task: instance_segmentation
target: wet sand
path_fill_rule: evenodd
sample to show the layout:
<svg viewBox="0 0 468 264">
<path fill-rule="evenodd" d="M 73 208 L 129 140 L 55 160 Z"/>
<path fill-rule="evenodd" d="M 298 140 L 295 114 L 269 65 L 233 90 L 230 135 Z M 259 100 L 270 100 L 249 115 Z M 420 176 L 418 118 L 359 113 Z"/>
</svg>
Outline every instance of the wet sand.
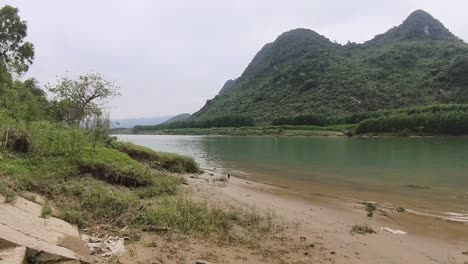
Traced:
<svg viewBox="0 0 468 264">
<path fill-rule="evenodd" d="M 207 202 L 221 207 L 247 209 L 265 213 L 274 214 L 274 218 L 285 227 L 284 231 L 261 243 L 261 248 L 252 248 L 247 245 L 223 243 L 190 236 L 173 235 L 163 236 L 156 234 L 144 233 L 141 241 L 128 245 L 127 253 L 119 259 L 120 263 L 195 263 L 199 258 L 215 263 L 341 263 L 345 264 L 356 263 L 455 263 L 468 264 L 468 256 L 462 253 L 468 251 L 468 225 L 446 221 L 409 212 L 399 213 L 389 205 L 378 205 L 373 217 L 369 218 L 363 204 L 358 200 L 333 196 L 309 195 L 286 188 L 238 177 L 232 177 L 227 181 L 218 181 L 227 175 L 220 169 L 212 170 L 206 169 L 203 175 L 185 175 L 187 182 L 184 192 L 193 199 Z M 362 235 L 349 233 L 353 225 L 369 225 L 377 234 Z M 406 236 L 395 234 L 380 229 L 386 227 L 407 232 Z"/>
<path fill-rule="evenodd" d="M 328 250 L 336 253 L 326 257 L 337 263 L 468 263 L 468 256 L 461 253 L 468 250 L 468 225 L 441 220 L 436 218 L 415 214 L 410 212 L 398 213 L 395 209 L 385 205 L 377 205 L 378 209 L 372 218 L 367 217 L 364 207 L 358 200 L 334 197 L 304 195 L 289 189 L 245 179 L 233 177 L 226 183 L 213 183 L 212 179 L 220 176 L 217 171 L 208 171 L 199 179 L 190 179 L 190 184 L 195 196 L 215 203 L 242 208 L 255 208 L 262 211 L 271 210 L 288 225 L 298 224 L 299 228 L 295 231 L 290 231 L 290 237 L 305 237 L 309 240 L 315 240 L 319 239 Z M 364 235 L 351 235 L 350 231 L 353 225 L 370 225 L 378 234 Z M 408 235 L 397 235 L 380 229 L 384 227 L 405 231 Z"/>
</svg>

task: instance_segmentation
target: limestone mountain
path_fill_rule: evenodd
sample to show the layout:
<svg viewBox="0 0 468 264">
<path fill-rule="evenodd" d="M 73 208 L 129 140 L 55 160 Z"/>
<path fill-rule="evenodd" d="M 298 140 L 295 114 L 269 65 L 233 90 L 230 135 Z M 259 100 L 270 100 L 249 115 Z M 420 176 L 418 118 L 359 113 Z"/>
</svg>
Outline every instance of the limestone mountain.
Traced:
<svg viewBox="0 0 468 264">
<path fill-rule="evenodd" d="M 183 113 L 172 117 L 161 123 L 164 124 L 168 124 L 176 122 L 183 121 L 191 117 L 191 114 L 187 113 Z"/>
<path fill-rule="evenodd" d="M 239 78 L 228 81 L 218 95 L 192 116 L 191 120 L 211 118 L 223 116 L 244 115 L 250 116 L 260 123 L 267 123 L 278 117 L 315 113 L 331 115 L 440 103 L 468 103 L 468 45 L 454 35 L 440 22 L 424 11 L 419 10 L 414 12 L 400 25 L 362 44 L 351 43 L 340 45 L 309 29 L 296 29 L 282 34 L 273 42 L 265 45 L 257 54 Z"/>
<path fill-rule="evenodd" d="M 428 13 L 422 10 L 416 10 L 399 26 L 391 29 L 385 33 L 378 35 L 366 44 L 377 44 L 385 42 L 394 41 L 417 40 L 457 40 L 457 37 L 450 32 L 442 23 L 434 18 Z"/>
<path fill-rule="evenodd" d="M 218 95 L 223 96 L 221 95 L 226 95 L 230 90 L 236 83 L 236 79 L 231 79 L 227 81 L 226 82 L 223 86 L 221 90 L 219 91 Z"/>
</svg>

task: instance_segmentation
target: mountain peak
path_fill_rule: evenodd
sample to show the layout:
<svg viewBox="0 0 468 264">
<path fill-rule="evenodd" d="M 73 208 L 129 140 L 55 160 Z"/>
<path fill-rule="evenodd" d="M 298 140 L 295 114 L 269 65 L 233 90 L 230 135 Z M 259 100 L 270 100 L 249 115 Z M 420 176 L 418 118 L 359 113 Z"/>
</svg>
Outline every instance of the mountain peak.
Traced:
<svg viewBox="0 0 468 264">
<path fill-rule="evenodd" d="M 435 20 L 435 19 L 432 15 L 425 11 L 421 9 L 419 9 L 414 11 L 407 17 L 406 21 L 410 20 L 419 19 Z"/>
<path fill-rule="evenodd" d="M 367 44 L 375 44 L 392 41 L 417 40 L 452 40 L 457 39 L 443 24 L 426 11 L 422 10 L 416 10 L 407 17 L 402 24 L 389 30 L 385 33 L 377 36 L 373 39 L 367 42 Z"/>
<path fill-rule="evenodd" d="M 315 41 L 322 41 L 329 42 L 329 40 L 325 37 L 314 31 L 310 29 L 301 28 L 297 28 L 283 33 L 279 36 L 275 42 L 280 42 L 286 40 L 286 41 L 294 39 L 294 40 Z"/>
</svg>

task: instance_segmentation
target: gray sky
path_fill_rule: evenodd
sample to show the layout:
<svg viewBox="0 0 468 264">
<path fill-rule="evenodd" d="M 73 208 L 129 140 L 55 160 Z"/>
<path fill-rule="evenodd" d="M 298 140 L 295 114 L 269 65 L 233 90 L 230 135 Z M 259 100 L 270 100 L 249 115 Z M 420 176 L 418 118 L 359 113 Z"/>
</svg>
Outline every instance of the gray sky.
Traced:
<svg viewBox="0 0 468 264">
<path fill-rule="evenodd" d="M 240 75 L 254 56 L 266 43 L 271 42 L 282 32 L 299 27 L 312 29 L 332 40 L 343 43 L 347 41 L 362 42 L 399 24 L 415 9 L 424 9 L 438 19 L 455 34 L 466 41 L 468 37 L 468 22 L 466 18 L 468 0 L 389 0 L 385 1 L 367 0 L 341 1 L 335 0 L 232 0 L 228 1 L 212 0 L 128 1 L 108 0 L 43 0 L 1 0 L 0 5 L 9 4 L 19 8 L 21 17 L 28 22 L 28 40 L 35 44 L 36 54 L 34 63 L 27 76 L 36 77 L 42 85 L 55 80 L 57 75 L 62 76 L 67 72 L 81 74 L 93 70 L 101 73 L 121 87 L 122 96 L 113 100 L 109 108 L 112 119 L 123 118 L 174 115 L 185 112 L 193 113 L 203 106 L 206 101 L 216 95 L 226 80 Z"/>
</svg>

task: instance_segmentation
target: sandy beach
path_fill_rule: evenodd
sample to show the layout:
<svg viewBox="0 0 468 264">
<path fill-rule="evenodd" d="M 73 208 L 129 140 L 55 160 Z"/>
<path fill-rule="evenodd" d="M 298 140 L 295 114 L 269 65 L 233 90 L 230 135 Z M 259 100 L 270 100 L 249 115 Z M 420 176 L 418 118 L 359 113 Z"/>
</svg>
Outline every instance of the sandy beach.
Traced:
<svg viewBox="0 0 468 264">
<path fill-rule="evenodd" d="M 228 181 L 220 169 L 205 169 L 205 173 L 198 175 L 184 175 L 188 182 L 185 186 L 187 195 L 196 200 L 205 201 L 221 207 L 253 210 L 266 214 L 271 214 L 284 229 L 261 243 L 261 247 L 252 247 L 240 244 L 233 245 L 190 237 L 178 236 L 163 236 L 147 233 L 143 235 L 141 241 L 129 245 L 127 253 L 119 259 L 123 263 L 194 263 L 200 259 L 215 263 L 459 263 L 463 264 L 468 263 L 468 255 L 462 253 L 468 251 L 468 225 L 445 221 L 431 217 L 419 215 L 409 212 L 399 212 L 394 208 L 378 204 L 373 217 L 368 217 L 363 204 L 358 200 L 304 194 L 291 189 L 232 176 Z M 362 225 L 371 227 L 376 233 L 363 235 L 349 233 L 354 225 Z M 393 234 L 402 231 L 408 234 Z"/>
</svg>

